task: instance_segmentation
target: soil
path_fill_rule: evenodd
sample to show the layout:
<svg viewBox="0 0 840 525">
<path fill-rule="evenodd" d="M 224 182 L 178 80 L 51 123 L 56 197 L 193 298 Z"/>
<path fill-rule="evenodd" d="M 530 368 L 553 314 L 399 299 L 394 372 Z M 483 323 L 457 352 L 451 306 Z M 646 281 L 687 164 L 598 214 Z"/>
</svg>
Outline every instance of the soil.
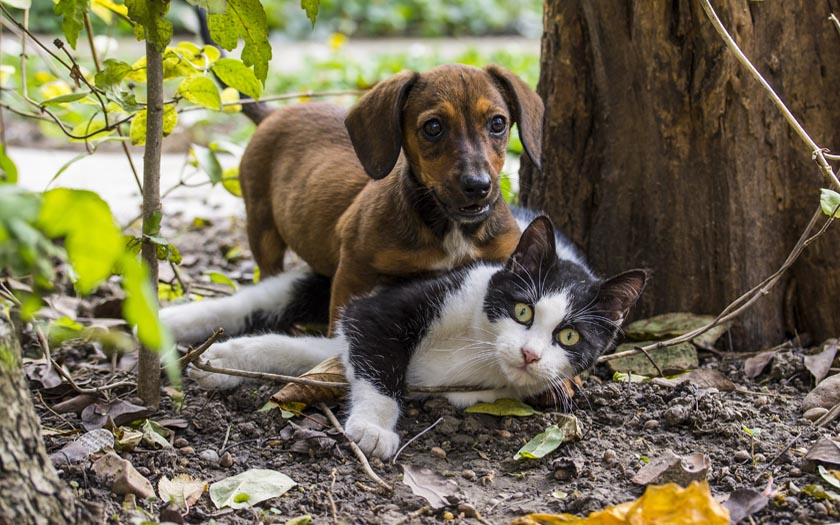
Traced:
<svg viewBox="0 0 840 525">
<path fill-rule="evenodd" d="M 428 503 L 402 483 L 401 466 L 372 460 L 372 467 L 395 491 L 386 494 L 369 479 L 343 438 L 332 429 L 318 409 L 306 409 L 306 417 L 282 418 L 278 410 L 259 411 L 278 386 L 254 383 L 227 394 L 203 392 L 186 377 L 184 406 L 178 409 L 167 395 L 152 420 L 185 419 L 185 428 L 174 428 L 178 446 L 154 450 L 141 446 L 121 454 L 156 486 L 160 478 L 185 473 L 211 483 L 252 468 L 276 469 L 290 476 L 298 485 L 282 496 L 243 510 L 216 509 L 206 494 L 182 517 L 186 523 L 283 523 L 296 516 L 311 515 L 315 523 L 384 524 L 405 523 L 409 513 L 416 512 L 410 523 L 439 523 L 451 513 L 455 523 L 509 523 L 513 518 L 532 512 L 584 514 L 639 497 L 645 489 L 630 480 L 639 469 L 668 449 L 680 455 L 704 453 L 712 460 L 708 480 L 715 496 L 724 496 L 741 487 L 762 491 L 771 479 L 775 493 L 767 507 L 752 516 L 754 523 L 823 523 L 838 519 L 838 505 L 828 499 L 819 500 L 800 491 L 805 486 L 825 483 L 804 464 L 803 454 L 823 434 L 835 434 L 837 422 L 819 430 L 801 416 L 800 402 L 814 382 L 802 364 L 802 351 L 794 348 L 755 381 L 745 379 L 742 354 L 729 351 L 701 354 L 701 366 L 719 370 L 739 387 L 740 392 L 722 392 L 684 384 L 672 388 L 649 383 L 616 383 L 606 368 L 596 369 L 574 399 L 574 413 L 584 430 L 581 441 L 565 444 L 542 459 L 515 461 L 513 456 L 522 445 L 561 417 L 556 411 L 522 418 L 467 414 L 436 398 L 409 403 L 398 427 L 404 442 L 443 420 L 408 446 L 400 455 L 397 463 L 429 469 L 457 483 L 458 506 L 417 513 Z M 194 292 L 207 296 L 224 291 L 224 286 L 209 282 L 204 270 L 218 270 L 244 285 L 251 281 L 254 272 L 241 219 L 222 218 L 197 226 L 190 218 L 176 217 L 171 221 L 179 226 L 165 233 L 183 253 L 182 278 Z M 80 498 L 101 505 L 105 523 L 132 523 L 134 519 L 157 520 L 163 505 L 159 500 L 140 500 L 116 495 L 94 475 L 89 460 L 61 468 L 61 476 L 75 486 Z M 52 351 L 76 377 L 89 376 L 92 385 L 107 382 L 108 369 L 98 372 L 91 366 L 110 362 L 97 343 L 68 342 Z M 51 397 L 45 392 L 35 392 L 35 400 L 45 428 L 83 431 L 78 413 L 56 415 L 47 407 L 74 394 Z M 105 314 L 117 293 L 108 287 L 97 297 L 79 306 Z M 325 431 L 329 439 L 303 441 L 292 437 L 292 424 Z M 48 452 L 55 452 L 78 434 L 45 435 Z M 132 400 L 133 390 L 116 390 L 113 397 Z M 233 460 L 229 462 L 207 458 L 206 450 Z M 34 339 L 27 344 L 30 356 L 39 354 Z M 163 271 L 163 278 L 173 280 L 172 270 Z M 752 439 L 744 428 L 758 431 Z"/>
</svg>

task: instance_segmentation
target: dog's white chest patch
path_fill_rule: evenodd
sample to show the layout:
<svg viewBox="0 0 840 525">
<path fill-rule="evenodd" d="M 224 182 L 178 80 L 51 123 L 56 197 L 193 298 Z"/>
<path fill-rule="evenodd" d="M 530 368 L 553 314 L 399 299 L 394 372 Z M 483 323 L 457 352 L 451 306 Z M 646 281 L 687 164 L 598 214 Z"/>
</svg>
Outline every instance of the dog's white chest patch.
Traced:
<svg viewBox="0 0 840 525">
<path fill-rule="evenodd" d="M 446 234 L 443 240 L 443 247 L 446 257 L 434 265 L 434 269 L 444 270 L 459 266 L 469 261 L 476 259 L 478 254 L 476 247 L 470 239 L 466 237 L 460 229 L 456 227 Z"/>
</svg>

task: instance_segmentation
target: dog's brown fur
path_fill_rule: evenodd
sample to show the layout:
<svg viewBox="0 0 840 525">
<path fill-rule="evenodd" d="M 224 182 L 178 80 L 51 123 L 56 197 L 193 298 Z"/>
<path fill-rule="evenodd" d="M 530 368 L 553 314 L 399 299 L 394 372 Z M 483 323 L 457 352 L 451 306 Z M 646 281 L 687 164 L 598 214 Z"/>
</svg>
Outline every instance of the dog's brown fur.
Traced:
<svg viewBox="0 0 840 525">
<path fill-rule="evenodd" d="M 406 71 L 378 84 L 349 111 L 334 105 L 315 103 L 292 105 L 273 112 L 260 124 L 241 161 L 240 178 L 246 206 L 249 242 L 256 260 L 265 276 L 282 272 L 285 249 L 291 248 L 316 272 L 333 277 L 330 313 L 332 322 L 340 305 L 391 278 L 455 267 L 477 259 L 499 261 L 506 259 L 516 246 L 520 231 L 500 194 L 499 179 L 512 123 L 517 123 L 527 155 L 539 166 L 543 108 L 540 98 L 520 79 L 497 65 L 481 69 L 457 65 L 437 67 L 422 74 Z M 484 170 L 492 180 L 490 194 L 476 201 L 461 190 L 460 180 L 466 175 Z M 425 134 L 422 126 L 432 118 L 440 120 L 444 132 L 434 141 Z M 478 220 L 462 216 L 459 208 L 489 205 L 489 211 Z M 496 137 L 491 134 L 488 122 L 497 114 L 506 118 L 507 129 Z"/>
</svg>

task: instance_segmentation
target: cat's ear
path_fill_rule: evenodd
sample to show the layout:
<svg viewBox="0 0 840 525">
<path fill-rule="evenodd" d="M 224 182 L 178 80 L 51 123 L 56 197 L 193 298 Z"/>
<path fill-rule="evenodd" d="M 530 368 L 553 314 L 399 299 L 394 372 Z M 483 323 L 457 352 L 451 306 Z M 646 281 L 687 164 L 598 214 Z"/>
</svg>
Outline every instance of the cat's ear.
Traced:
<svg viewBox="0 0 840 525">
<path fill-rule="evenodd" d="M 556 259 L 554 227 L 551 221 L 545 216 L 539 216 L 532 221 L 521 235 L 518 245 L 506 264 L 505 268 L 512 271 L 527 273 L 535 277 L 547 270 Z"/>
<path fill-rule="evenodd" d="M 622 324 L 629 310 L 638 300 L 645 286 L 649 275 L 646 270 L 634 269 L 619 274 L 603 282 L 600 289 L 595 310 L 613 321 L 618 325 Z"/>
</svg>

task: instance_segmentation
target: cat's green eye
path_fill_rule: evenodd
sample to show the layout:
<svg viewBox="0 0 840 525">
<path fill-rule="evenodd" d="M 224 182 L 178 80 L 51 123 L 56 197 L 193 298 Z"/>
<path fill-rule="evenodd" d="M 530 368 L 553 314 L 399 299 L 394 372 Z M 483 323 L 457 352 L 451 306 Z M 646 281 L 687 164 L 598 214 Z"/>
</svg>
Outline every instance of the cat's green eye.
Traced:
<svg viewBox="0 0 840 525">
<path fill-rule="evenodd" d="M 565 328 L 556 333 L 555 338 L 557 342 L 565 346 L 573 346 L 577 344 L 580 340 L 580 335 L 575 329 L 571 328 Z"/>
<path fill-rule="evenodd" d="M 523 303 L 515 303 L 513 312 L 515 320 L 522 324 L 526 324 L 530 323 L 533 317 L 533 310 L 531 306 L 527 304 Z"/>
</svg>

